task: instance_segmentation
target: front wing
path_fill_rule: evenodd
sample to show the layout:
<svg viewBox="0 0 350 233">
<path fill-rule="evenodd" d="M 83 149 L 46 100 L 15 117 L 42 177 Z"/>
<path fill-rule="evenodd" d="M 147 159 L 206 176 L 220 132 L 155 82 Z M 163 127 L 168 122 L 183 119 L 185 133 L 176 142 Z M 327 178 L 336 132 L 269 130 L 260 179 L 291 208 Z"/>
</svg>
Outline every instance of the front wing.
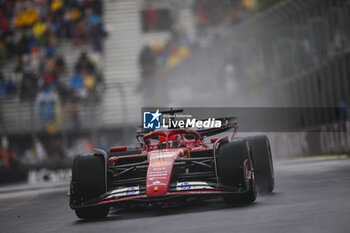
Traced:
<svg viewBox="0 0 350 233">
<path fill-rule="evenodd" d="M 72 209 L 77 209 L 82 207 L 86 207 L 99 205 L 110 204 L 116 204 L 120 202 L 143 202 L 150 203 L 154 202 L 167 201 L 172 199 L 188 197 L 203 197 L 210 198 L 208 197 L 218 196 L 239 194 L 243 194 L 248 192 L 250 190 L 243 188 L 235 188 L 229 187 L 214 183 L 205 182 L 197 181 L 191 182 L 178 182 L 174 184 L 170 184 L 168 192 L 164 195 L 160 195 L 150 196 L 146 194 L 146 188 L 143 186 L 135 186 L 120 188 L 113 190 L 107 192 L 99 197 L 89 201 L 85 202 L 78 206 L 71 206 Z"/>
</svg>

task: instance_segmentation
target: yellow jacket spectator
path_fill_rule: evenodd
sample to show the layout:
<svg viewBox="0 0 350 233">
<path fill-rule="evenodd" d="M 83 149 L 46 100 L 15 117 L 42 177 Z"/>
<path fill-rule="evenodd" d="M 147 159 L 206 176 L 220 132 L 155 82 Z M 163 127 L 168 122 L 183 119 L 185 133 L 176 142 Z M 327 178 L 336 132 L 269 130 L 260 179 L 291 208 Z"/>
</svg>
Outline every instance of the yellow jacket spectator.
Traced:
<svg viewBox="0 0 350 233">
<path fill-rule="evenodd" d="M 61 0 L 53 0 L 51 4 L 51 9 L 52 11 L 56 11 L 62 8 L 63 4 L 63 1 Z"/>
<path fill-rule="evenodd" d="M 81 17 L 81 13 L 78 8 L 73 8 L 70 13 L 70 18 L 73 22 L 74 21 L 80 18 Z"/>
<path fill-rule="evenodd" d="M 33 33 L 36 38 L 39 38 L 46 30 L 46 24 L 42 22 L 39 22 L 35 23 L 35 24 L 32 30 L 33 30 Z"/>
<path fill-rule="evenodd" d="M 89 74 L 85 76 L 84 79 L 84 86 L 88 89 L 92 89 L 95 85 L 95 79 L 93 75 Z"/>
<path fill-rule="evenodd" d="M 30 8 L 32 9 L 27 9 L 24 11 L 20 13 L 18 13 L 15 19 L 15 26 L 18 27 L 32 26 L 38 19 L 39 16 L 38 13 L 35 8 Z"/>
<path fill-rule="evenodd" d="M 164 46 L 161 42 L 157 41 L 152 45 L 151 49 L 156 52 L 160 52 L 163 51 L 164 47 Z"/>
</svg>

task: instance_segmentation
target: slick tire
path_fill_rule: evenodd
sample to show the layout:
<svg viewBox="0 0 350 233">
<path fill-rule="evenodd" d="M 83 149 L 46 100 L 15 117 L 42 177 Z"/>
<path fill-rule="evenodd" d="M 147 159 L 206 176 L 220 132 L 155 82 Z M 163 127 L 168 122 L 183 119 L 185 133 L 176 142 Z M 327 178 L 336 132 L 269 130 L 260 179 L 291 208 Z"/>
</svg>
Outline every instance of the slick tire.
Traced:
<svg viewBox="0 0 350 233">
<path fill-rule="evenodd" d="M 231 141 L 225 142 L 219 146 L 218 151 L 218 155 L 217 159 L 218 163 L 218 175 L 221 183 L 226 186 L 244 188 L 248 190 L 247 192 L 238 194 L 231 195 L 224 195 L 224 201 L 229 204 L 245 204 L 250 203 L 255 201 L 257 193 L 256 195 L 255 181 L 253 177 L 252 181 L 248 184 L 246 183 L 245 176 L 244 162 L 248 159 L 249 169 L 252 169 L 253 165 L 252 159 L 249 148 L 248 143 L 245 139 L 236 139 Z M 252 175 L 254 178 L 254 171 Z"/>
<path fill-rule="evenodd" d="M 78 206 L 85 202 L 93 199 L 98 197 L 102 194 L 106 192 L 106 163 L 105 158 L 101 155 L 79 155 L 74 158 L 72 170 L 72 178 L 70 194 L 71 200 L 71 206 Z M 82 219 L 87 219 L 102 218 L 107 216 L 109 211 L 109 205 L 104 205 L 100 206 L 84 207 L 75 208 L 76 215 Z"/>
<path fill-rule="evenodd" d="M 268 138 L 264 134 L 259 136 L 252 136 L 245 138 L 247 139 L 252 152 L 253 159 L 255 172 L 256 183 L 260 192 L 267 193 L 271 193 L 274 188 L 274 175 L 272 155 L 270 145 Z"/>
</svg>

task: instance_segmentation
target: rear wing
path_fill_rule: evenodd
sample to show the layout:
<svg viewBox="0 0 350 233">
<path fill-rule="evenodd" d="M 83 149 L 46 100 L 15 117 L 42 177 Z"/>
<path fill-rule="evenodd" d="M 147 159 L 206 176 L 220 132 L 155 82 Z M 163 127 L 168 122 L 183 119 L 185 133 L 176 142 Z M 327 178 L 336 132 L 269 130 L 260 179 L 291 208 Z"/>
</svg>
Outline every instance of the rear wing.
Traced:
<svg viewBox="0 0 350 233">
<path fill-rule="evenodd" d="M 235 128 L 237 131 L 237 117 L 225 117 L 223 118 L 216 118 L 216 120 L 218 120 L 222 122 L 221 125 L 223 125 L 219 128 L 214 128 L 197 130 L 197 131 L 202 137 L 205 136 L 211 136 L 222 133 L 233 128 Z"/>
</svg>

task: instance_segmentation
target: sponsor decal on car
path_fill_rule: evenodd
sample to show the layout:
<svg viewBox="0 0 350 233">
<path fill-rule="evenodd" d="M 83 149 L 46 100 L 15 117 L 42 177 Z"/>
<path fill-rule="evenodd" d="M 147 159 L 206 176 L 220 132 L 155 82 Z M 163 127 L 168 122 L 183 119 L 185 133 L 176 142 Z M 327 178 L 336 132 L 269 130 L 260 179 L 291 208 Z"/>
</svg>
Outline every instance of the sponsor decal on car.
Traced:
<svg viewBox="0 0 350 233">
<path fill-rule="evenodd" d="M 111 191 L 107 198 L 113 198 L 125 196 L 134 195 L 139 195 L 140 193 L 140 191 L 139 186 L 133 186 L 131 187 L 121 188 Z"/>
<path fill-rule="evenodd" d="M 177 156 L 177 154 L 173 152 L 161 152 L 161 154 L 153 155 L 153 153 L 150 157 L 150 159 L 159 159 L 168 158 L 172 158 L 176 156 Z"/>
<path fill-rule="evenodd" d="M 195 190 L 211 189 L 215 189 L 213 187 L 209 186 L 207 182 L 177 182 L 176 189 L 178 191 Z"/>
<path fill-rule="evenodd" d="M 131 187 L 127 189 L 126 194 L 127 195 L 132 195 L 136 193 L 138 191 L 134 188 L 136 187 Z"/>
<path fill-rule="evenodd" d="M 180 187 L 179 185 L 180 190 L 190 190 L 191 189 L 191 185 L 187 182 L 184 182 L 180 183 Z"/>
<path fill-rule="evenodd" d="M 166 179 L 167 173 L 165 172 L 163 173 L 159 173 L 149 174 L 150 179 L 152 177 L 157 177 L 159 179 Z"/>
<path fill-rule="evenodd" d="M 159 167 L 166 166 L 170 165 L 170 162 L 164 161 L 160 162 L 158 162 L 150 164 L 154 167 Z"/>
</svg>

